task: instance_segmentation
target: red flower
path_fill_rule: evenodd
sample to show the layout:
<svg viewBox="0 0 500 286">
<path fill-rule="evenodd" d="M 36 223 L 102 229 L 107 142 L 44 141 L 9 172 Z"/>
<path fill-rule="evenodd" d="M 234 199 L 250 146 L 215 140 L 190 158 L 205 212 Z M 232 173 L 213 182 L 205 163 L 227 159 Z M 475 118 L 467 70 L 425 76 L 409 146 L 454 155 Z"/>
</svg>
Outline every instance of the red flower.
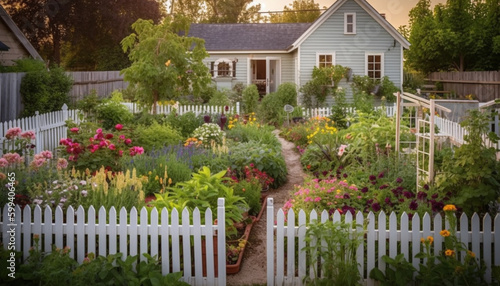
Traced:
<svg viewBox="0 0 500 286">
<path fill-rule="evenodd" d="M 123 126 L 122 124 L 117 124 L 115 127 L 115 129 L 119 131 L 122 130 Z"/>
</svg>

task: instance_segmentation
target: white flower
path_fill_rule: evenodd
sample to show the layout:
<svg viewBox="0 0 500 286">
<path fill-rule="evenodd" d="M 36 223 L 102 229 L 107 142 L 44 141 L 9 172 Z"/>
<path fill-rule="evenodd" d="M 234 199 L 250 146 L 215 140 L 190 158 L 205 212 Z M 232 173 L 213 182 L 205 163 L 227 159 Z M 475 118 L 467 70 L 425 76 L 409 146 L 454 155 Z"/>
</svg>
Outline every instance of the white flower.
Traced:
<svg viewBox="0 0 500 286">
<path fill-rule="evenodd" d="M 82 190 L 81 193 L 82 196 L 86 197 L 87 195 L 87 191 L 86 190 Z"/>
</svg>

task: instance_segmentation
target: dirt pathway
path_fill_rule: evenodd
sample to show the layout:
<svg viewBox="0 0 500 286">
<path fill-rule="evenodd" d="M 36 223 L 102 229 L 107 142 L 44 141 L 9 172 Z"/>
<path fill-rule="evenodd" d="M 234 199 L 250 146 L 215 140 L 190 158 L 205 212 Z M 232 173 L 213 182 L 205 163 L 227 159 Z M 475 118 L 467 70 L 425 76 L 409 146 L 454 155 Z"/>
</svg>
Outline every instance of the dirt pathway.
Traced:
<svg viewBox="0 0 500 286">
<path fill-rule="evenodd" d="M 234 286 L 260 284 L 265 284 L 267 279 L 267 267 L 266 263 L 267 259 L 266 252 L 266 231 L 267 215 L 265 210 L 260 220 L 253 226 L 247 246 L 244 255 L 241 268 L 239 273 L 227 276 L 227 285 Z M 269 197 L 274 198 L 275 216 L 278 209 L 284 206 L 285 202 L 290 198 L 290 192 L 294 189 L 294 185 L 298 185 L 303 183 L 304 175 L 300 162 L 300 156 L 295 150 L 296 146 L 280 137 L 278 137 L 282 145 L 282 153 L 285 159 L 288 171 L 287 182 L 278 189 L 269 191 Z M 278 136 L 279 131 L 274 131 L 275 135 Z"/>
</svg>

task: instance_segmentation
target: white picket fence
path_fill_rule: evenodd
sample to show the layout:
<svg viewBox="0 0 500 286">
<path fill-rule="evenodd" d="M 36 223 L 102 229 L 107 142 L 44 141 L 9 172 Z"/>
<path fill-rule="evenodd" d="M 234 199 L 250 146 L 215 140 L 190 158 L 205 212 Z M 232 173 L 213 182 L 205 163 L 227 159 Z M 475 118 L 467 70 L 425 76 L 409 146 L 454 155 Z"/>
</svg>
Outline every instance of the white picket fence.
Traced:
<svg viewBox="0 0 500 286">
<path fill-rule="evenodd" d="M 400 225 L 398 229 L 398 218 L 394 212 L 388 216 L 382 212 L 377 217 L 371 212 L 366 216 L 359 211 L 354 218 L 349 211 L 343 217 L 336 211 L 332 221 L 354 222 L 360 226 L 367 224 L 364 243 L 360 244 L 356 252 L 358 266 L 364 285 L 375 285 L 375 281 L 368 277 L 370 271 L 376 267 L 385 272 L 386 263 L 380 258 L 384 255 L 388 255 L 393 258 L 400 253 L 418 269 L 420 259 L 414 259 L 415 255 L 423 250 L 420 239 L 433 236 L 434 253 L 438 255 L 443 249 L 444 238 L 439 234 L 443 227 L 443 217 L 438 214 L 433 219 L 426 213 L 421 219 L 416 213 L 411 220 L 405 212 L 399 218 Z M 301 250 L 306 246 L 304 239 L 306 231 L 306 213 L 301 209 L 296 222 L 294 211 L 290 210 L 286 217 L 282 209 L 278 210 L 276 219 L 274 215 L 273 199 L 268 197 L 267 209 L 267 285 L 303 285 L 303 280 L 306 276 L 306 252 Z M 494 221 L 487 213 L 481 221 L 478 215 L 474 214 L 470 220 L 464 213 L 459 219 L 460 229 L 456 232 L 460 241 L 470 246 L 470 250 L 476 254 L 476 259 L 483 260 L 487 268 L 484 278 L 490 283 L 492 266 L 500 266 L 500 236 L 498 232 L 500 228 L 500 215 L 495 216 Z M 328 212 L 324 211 L 319 216 L 320 222 L 325 222 L 329 217 Z M 310 222 L 318 218 L 317 211 L 312 211 L 309 216 Z M 298 238 L 298 253 L 295 248 L 294 238 Z M 361 226 L 357 231 L 364 231 Z M 315 272 L 311 268 L 311 273 Z M 315 273 L 319 273 L 317 268 Z"/>
<path fill-rule="evenodd" d="M 213 225 L 212 211 L 208 208 L 205 213 L 205 225 L 201 224 L 201 217 L 199 209 L 195 209 L 192 214 L 192 225 L 189 211 L 185 208 L 180 215 L 176 209 L 169 213 L 165 208 L 160 213 L 154 208 L 149 215 L 147 208 L 142 208 L 138 217 L 138 211 L 133 207 L 130 212 L 123 208 L 118 212 L 112 207 L 108 212 L 102 206 L 98 212 L 91 206 L 86 213 L 81 205 L 76 211 L 70 206 L 64 215 L 60 207 L 55 208 L 55 214 L 51 208 L 47 207 L 43 210 L 37 205 L 33 211 L 28 205 L 22 210 L 16 205 L 14 218 L 6 205 L 1 211 L 2 217 L 0 221 L 1 238 L 4 248 L 8 248 L 10 242 L 14 243 L 16 251 L 22 251 L 24 260 L 28 257 L 30 248 L 34 245 L 33 235 L 38 234 L 40 238 L 39 246 L 43 252 L 51 252 L 53 244 L 59 248 L 70 247 L 69 255 L 81 264 L 88 253 L 93 253 L 97 256 L 105 256 L 122 252 L 124 261 L 127 256 L 140 255 L 140 260 L 145 261 L 144 253 L 160 258 L 163 275 L 173 272 L 183 271 L 183 281 L 193 285 L 226 285 L 226 267 L 219 267 L 216 274 L 214 267 L 214 245 L 217 245 L 217 265 L 226 265 L 225 223 Z M 224 222 L 225 218 L 224 198 L 218 198 L 217 220 Z M 202 243 L 206 244 L 206 262 L 202 258 Z M 203 276 L 203 264 L 206 268 L 206 274 Z M 217 239 L 216 244 L 212 243 L 215 236 Z M 10 221 L 12 217 L 14 222 Z"/>
<path fill-rule="evenodd" d="M 45 150 L 53 151 L 58 147 L 60 139 L 67 137 L 67 133 L 66 120 L 71 119 L 76 122 L 79 122 L 78 111 L 76 110 L 68 110 L 67 104 L 63 104 L 62 110 L 43 114 L 39 114 L 37 111 L 35 116 L 28 117 L 0 123 L 0 156 L 3 153 L 2 149 L 4 148 L 11 150 L 14 146 L 12 141 L 6 142 L 5 135 L 10 128 L 17 127 L 21 128 L 23 132 L 32 130 L 37 138 L 32 142 L 35 146 L 35 154 Z"/>
<path fill-rule="evenodd" d="M 321 117 L 327 117 L 332 115 L 332 108 L 330 107 L 324 107 L 322 108 L 311 108 L 309 109 L 303 108 L 302 113 L 304 118 Z M 396 113 L 396 105 L 394 104 L 392 105 L 383 106 L 379 106 L 373 107 L 377 110 L 379 110 L 385 108 L 387 116 L 389 117 L 393 117 Z M 355 108 L 351 107 L 347 108 L 344 109 L 348 113 L 352 113 L 352 114 L 356 113 L 356 112 Z"/>
<path fill-rule="evenodd" d="M 176 113 L 180 115 L 190 112 L 195 113 L 198 117 L 198 115 L 211 114 L 220 114 L 224 111 L 225 114 L 240 114 L 240 103 L 236 102 L 235 106 L 229 106 L 227 111 L 221 106 L 199 105 L 178 105 L 176 109 L 171 105 L 157 105 L 156 110 L 156 114 L 169 114 L 175 110 Z M 123 105 L 127 106 L 130 112 L 134 113 L 138 113 L 142 111 L 142 107 L 136 103 L 124 102 Z M 151 108 L 150 113 L 153 113 L 153 108 Z"/>
</svg>

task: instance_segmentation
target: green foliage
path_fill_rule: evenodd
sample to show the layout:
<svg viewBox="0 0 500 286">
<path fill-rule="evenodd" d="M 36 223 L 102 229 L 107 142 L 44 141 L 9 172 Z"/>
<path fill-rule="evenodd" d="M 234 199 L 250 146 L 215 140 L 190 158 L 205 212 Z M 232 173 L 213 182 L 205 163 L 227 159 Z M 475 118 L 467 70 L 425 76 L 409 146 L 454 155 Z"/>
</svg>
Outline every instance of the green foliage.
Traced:
<svg viewBox="0 0 500 286">
<path fill-rule="evenodd" d="M 232 188 L 234 189 L 234 193 L 235 195 L 243 197 L 247 203 L 249 207 L 249 214 L 253 215 L 257 215 L 260 211 L 262 206 L 261 203 L 261 187 L 259 183 L 254 181 L 249 182 L 245 180 L 242 180 L 237 183 L 232 184 Z"/>
<path fill-rule="evenodd" d="M 235 231 L 233 223 L 242 221 L 242 209 L 247 209 L 248 207 L 243 197 L 235 195 L 233 189 L 223 183 L 230 178 L 224 177 L 227 171 L 222 171 L 213 175 L 208 167 L 204 167 L 198 172 L 192 174 L 192 179 L 188 181 L 179 183 L 174 187 L 167 188 L 169 191 L 163 194 L 155 194 L 156 200 L 152 202 L 152 205 L 160 210 L 164 207 L 171 211 L 174 207 L 180 212 L 186 207 L 191 213 L 196 207 L 203 213 L 208 207 L 214 212 L 217 208 L 217 204 L 218 198 L 225 198 L 226 220 L 226 228 L 229 235 Z M 204 223 L 204 216 L 202 216 L 202 223 Z"/>
<path fill-rule="evenodd" d="M 253 163 L 257 169 L 266 173 L 274 179 L 274 181 L 271 187 L 276 188 L 285 183 L 287 179 L 287 170 L 284 158 L 281 152 L 280 146 L 273 146 L 254 141 L 248 141 L 250 142 L 237 143 L 230 149 L 231 153 L 230 159 L 231 161 L 231 169 L 236 170 L 242 170 L 244 167 Z"/>
<path fill-rule="evenodd" d="M 403 70 L 403 89 L 406 91 L 417 94 L 416 93 L 417 89 L 422 87 L 424 83 L 424 75 L 415 71 L 408 70 L 410 69 L 406 67 Z"/>
<path fill-rule="evenodd" d="M 137 99 L 149 106 L 154 105 L 160 100 L 175 99 L 183 95 L 193 94 L 198 97 L 211 81 L 207 66 L 202 62 L 208 55 L 205 49 L 203 40 L 196 38 L 181 35 L 180 30 L 187 34 L 189 30 L 189 20 L 177 14 L 176 18 L 167 17 L 159 25 L 154 25 L 152 21 L 139 19 L 131 26 L 135 32 L 123 39 L 121 43 L 124 51 L 129 53 L 129 58 L 132 63 L 130 67 L 123 69 L 124 79 L 141 90 Z"/>
<path fill-rule="evenodd" d="M 14 60 L 15 64 L 16 65 L 10 66 L 0 66 L 0 72 L 5 73 L 31 72 L 38 71 L 42 71 L 46 69 L 46 66 L 44 62 L 40 60 L 36 60 L 31 58 L 24 58 L 22 59 Z"/>
<path fill-rule="evenodd" d="M 312 74 L 312 79 L 305 84 L 300 90 L 302 93 L 302 102 L 306 108 L 311 108 L 320 107 L 324 105 L 328 95 L 334 95 L 337 90 L 338 84 L 342 78 L 346 77 L 346 73 L 348 72 L 348 68 L 339 65 L 333 66 L 320 68 L 314 67 Z"/>
<path fill-rule="evenodd" d="M 20 91 L 24 107 L 22 114 L 22 116 L 33 116 L 37 110 L 41 113 L 39 114 L 60 110 L 64 103 L 69 104 L 68 92 L 72 89 L 72 79 L 64 73 L 63 69 L 59 68 L 53 68 L 48 71 L 45 69 L 28 72 L 23 78 L 21 82 Z"/>
<path fill-rule="evenodd" d="M 380 80 L 374 80 L 367 76 L 354 75 L 352 85 L 354 93 L 364 93 L 369 95 L 374 93 L 376 91 L 375 95 L 384 98 L 389 102 L 394 102 L 396 98 L 393 93 L 397 92 L 399 89 L 392 83 L 386 75 Z"/>
<path fill-rule="evenodd" d="M 295 84 L 290 82 L 285 82 L 287 83 L 282 83 L 278 88 L 277 92 L 282 101 L 284 105 L 289 104 L 287 105 L 297 106 L 297 89 Z"/>
<path fill-rule="evenodd" d="M 282 125 L 283 122 L 286 116 L 284 110 L 284 104 L 278 93 L 270 93 L 263 97 L 259 106 L 257 110 L 257 114 L 258 118 L 265 122 L 269 124 Z"/>
<path fill-rule="evenodd" d="M 202 115 L 196 116 L 196 114 L 192 112 L 188 112 L 181 115 L 178 115 L 174 113 L 170 113 L 165 119 L 166 123 L 174 128 L 179 131 L 183 138 L 187 138 L 193 133 L 195 129 L 199 127 L 204 123 Z"/>
<path fill-rule="evenodd" d="M 254 124 L 237 124 L 230 129 L 226 131 L 227 138 L 239 142 L 257 141 L 263 144 L 267 144 L 271 146 L 279 146 L 280 144 L 277 138 L 272 132 L 274 129 L 274 127 L 267 125 L 262 126 Z"/>
<path fill-rule="evenodd" d="M 134 134 L 137 139 L 137 144 L 144 148 L 146 152 L 152 151 L 155 147 L 157 149 L 165 146 L 178 144 L 183 138 L 179 131 L 173 128 L 169 125 L 161 125 L 155 122 L 149 126 L 138 126 L 135 131 Z"/>
<path fill-rule="evenodd" d="M 208 103 L 208 105 L 213 106 L 222 106 L 220 107 L 228 106 L 230 105 L 230 101 L 228 95 L 228 94 L 232 92 L 226 89 L 221 91 L 217 90 L 209 100 Z"/>
<path fill-rule="evenodd" d="M 333 120 L 335 126 L 339 129 L 343 129 L 347 128 L 347 119 L 346 121 L 348 104 L 346 103 L 345 94 L 345 90 L 340 87 L 339 87 L 333 97 L 335 102 L 332 106 L 332 114 L 329 118 Z"/>
<path fill-rule="evenodd" d="M 358 268 L 356 253 L 358 247 L 362 242 L 363 233 L 355 228 L 362 228 L 362 226 L 348 223 L 328 221 L 322 222 L 316 220 L 309 224 L 306 233 L 305 243 L 308 245 L 302 249 L 307 252 L 307 265 L 321 265 L 321 274 L 316 272 L 316 267 L 313 268 L 315 272 L 313 277 L 322 277 L 313 279 L 308 276 L 305 279 L 306 285 L 360 285 L 361 277 Z"/>
<path fill-rule="evenodd" d="M 253 113 L 253 112 L 257 111 L 258 102 L 259 98 L 259 93 L 256 85 L 254 84 L 253 84 L 246 86 L 242 93 L 242 100 L 244 112 L 247 114 Z"/>
<path fill-rule="evenodd" d="M 319 17 L 321 13 L 320 9 L 319 4 L 314 2 L 314 0 L 294 0 L 293 3 L 288 4 L 288 6 L 284 6 L 282 10 L 286 13 L 274 13 L 270 15 L 270 23 L 311 23 L 315 21 Z"/>
<path fill-rule="evenodd" d="M 86 116 L 88 120 L 93 120 L 91 119 L 96 118 L 96 112 L 98 108 L 98 106 L 102 103 L 102 99 L 98 97 L 96 91 L 92 90 L 90 94 L 86 95 L 83 99 L 79 100 L 76 104 L 78 110 L 82 111 Z"/>
<path fill-rule="evenodd" d="M 386 267 L 385 274 L 379 269 L 375 267 L 370 272 L 369 277 L 375 280 L 380 282 L 379 286 L 406 286 L 413 281 L 413 274 L 416 270 L 411 263 L 406 260 L 403 253 L 397 255 L 394 259 L 386 255 L 382 256 L 382 260 L 390 267 Z"/>
<path fill-rule="evenodd" d="M 102 123 L 102 127 L 106 129 L 111 130 L 117 124 L 127 124 L 132 121 L 133 115 L 128 109 L 125 105 L 121 104 L 122 99 L 121 97 L 121 93 L 115 91 L 110 99 L 103 100 L 103 103 L 97 106 L 96 110 L 97 114 L 97 119 Z"/>
<path fill-rule="evenodd" d="M 499 163 L 496 159 L 496 152 L 495 148 L 487 148 L 483 142 L 483 137 L 488 138 L 491 142 L 495 142 L 499 139 L 492 133 L 488 134 L 490 117 L 490 113 L 486 112 L 482 113 L 477 110 L 470 110 L 468 116 L 461 124 L 467 132 L 464 138 L 466 142 L 459 147 L 455 149 L 454 154 L 448 153 L 443 159 L 441 170 L 436 176 L 436 185 L 444 194 L 449 192 L 453 195 L 452 202 L 461 207 L 466 213 L 471 214 L 475 212 L 483 213 L 488 211 L 488 203 L 495 201 L 500 197 L 499 189 L 500 185 Z"/>
</svg>

